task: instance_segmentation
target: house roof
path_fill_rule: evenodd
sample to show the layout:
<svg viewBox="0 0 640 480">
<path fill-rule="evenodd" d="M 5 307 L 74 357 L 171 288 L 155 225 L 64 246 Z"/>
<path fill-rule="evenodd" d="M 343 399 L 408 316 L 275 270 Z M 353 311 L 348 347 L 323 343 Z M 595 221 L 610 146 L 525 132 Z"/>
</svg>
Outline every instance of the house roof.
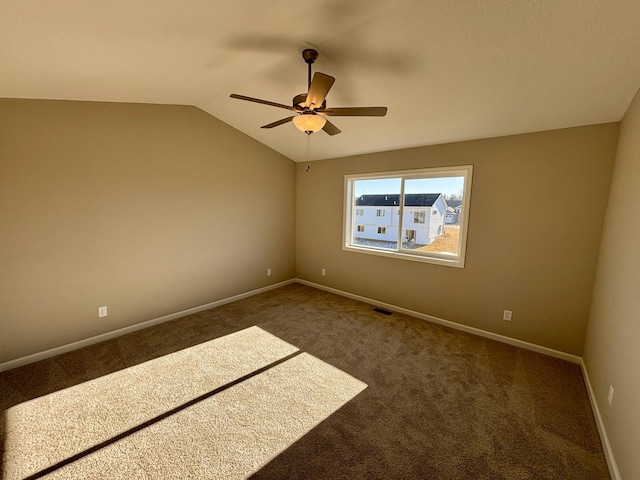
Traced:
<svg viewBox="0 0 640 480">
<path fill-rule="evenodd" d="M 356 206 L 397 206 L 400 202 L 400 194 L 373 194 L 371 195 L 362 195 L 356 199 Z M 405 206 L 418 206 L 431 207 L 441 194 L 439 193 L 421 193 L 417 194 L 405 194 Z"/>
</svg>

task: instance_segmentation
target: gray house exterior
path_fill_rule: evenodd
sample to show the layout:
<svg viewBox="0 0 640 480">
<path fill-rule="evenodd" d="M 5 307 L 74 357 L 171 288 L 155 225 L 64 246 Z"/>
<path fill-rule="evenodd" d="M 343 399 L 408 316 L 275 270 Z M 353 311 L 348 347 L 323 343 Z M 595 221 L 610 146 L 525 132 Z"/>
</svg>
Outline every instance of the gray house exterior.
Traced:
<svg viewBox="0 0 640 480">
<path fill-rule="evenodd" d="M 457 224 L 461 221 L 459 219 L 462 212 L 462 200 L 447 200 L 447 207 L 448 205 L 447 211 L 445 215 L 445 224 Z"/>
</svg>

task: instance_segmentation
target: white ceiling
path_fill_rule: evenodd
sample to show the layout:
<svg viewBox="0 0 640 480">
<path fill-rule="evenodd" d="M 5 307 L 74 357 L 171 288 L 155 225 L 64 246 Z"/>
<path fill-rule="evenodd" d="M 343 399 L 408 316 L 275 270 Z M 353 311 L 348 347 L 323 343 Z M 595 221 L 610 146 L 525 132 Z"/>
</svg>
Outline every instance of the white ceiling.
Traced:
<svg viewBox="0 0 640 480">
<path fill-rule="evenodd" d="M 271 0 L 100 0 L 1 0 L 0 5 L 0 97 L 59 99 L 194 105 L 296 161 L 301 161 L 552 129 L 620 120 L 640 85 L 640 0 Z M 289 105 L 293 96 L 306 91 L 307 69 L 300 52 L 313 44 L 321 54 L 313 69 L 337 77 L 327 99 L 328 106 L 388 106 L 388 115 L 381 118 L 331 118 L 343 133 L 331 137 L 322 132 L 311 135 L 308 158 L 306 136 L 289 123 L 270 130 L 258 127 L 290 115 L 286 110 L 228 98 L 232 92 Z"/>
</svg>

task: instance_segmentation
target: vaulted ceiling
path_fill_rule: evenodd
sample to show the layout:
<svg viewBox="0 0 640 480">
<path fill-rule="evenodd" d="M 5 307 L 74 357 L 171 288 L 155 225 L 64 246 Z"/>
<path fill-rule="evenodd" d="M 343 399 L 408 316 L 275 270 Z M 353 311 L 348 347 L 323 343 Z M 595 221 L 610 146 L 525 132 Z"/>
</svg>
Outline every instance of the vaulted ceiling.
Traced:
<svg viewBox="0 0 640 480">
<path fill-rule="evenodd" d="M 620 120 L 640 85 L 640 2 L 636 0 L 467 0 L 451 1 L 429 0 L 244 0 L 240 1 L 182 0 L 27 1 L 7 0 L 0 2 L 0 97 L 194 105 L 294 160 L 301 161 L 537 131 Z M 321 53 L 313 69 L 337 78 L 327 98 L 327 106 L 388 106 L 388 116 L 379 118 L 332 117 L 331 121 L 343 131 L 340 135 L 313 134 L 309 140 L 290 123 L 268 130 L 259 127 L 290 115 L 287 110 L 228 98 L 232 92 L 290 105 L 294 95 L 307 91 L 307 69 L 300 52 L 311 45 Z"/>
</svg>

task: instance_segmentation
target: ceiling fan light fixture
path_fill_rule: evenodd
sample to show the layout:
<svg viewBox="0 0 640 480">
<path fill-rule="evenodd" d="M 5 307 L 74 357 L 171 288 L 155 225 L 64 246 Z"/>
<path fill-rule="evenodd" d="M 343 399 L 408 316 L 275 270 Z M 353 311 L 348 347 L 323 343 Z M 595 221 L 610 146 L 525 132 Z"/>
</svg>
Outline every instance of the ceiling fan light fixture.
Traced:
<svg viewBox="0 0 640 480">
<path fill-rule="evenodd" d="M 314 133 L 320 130 L 324 127 L 326 123 L 326 119 L 320 115 L 314 114 L 310 114 L 306 113 L 295 116 L 292 120 L 297 129 L 305 133 L 309 134 Z"/>
</svg>

